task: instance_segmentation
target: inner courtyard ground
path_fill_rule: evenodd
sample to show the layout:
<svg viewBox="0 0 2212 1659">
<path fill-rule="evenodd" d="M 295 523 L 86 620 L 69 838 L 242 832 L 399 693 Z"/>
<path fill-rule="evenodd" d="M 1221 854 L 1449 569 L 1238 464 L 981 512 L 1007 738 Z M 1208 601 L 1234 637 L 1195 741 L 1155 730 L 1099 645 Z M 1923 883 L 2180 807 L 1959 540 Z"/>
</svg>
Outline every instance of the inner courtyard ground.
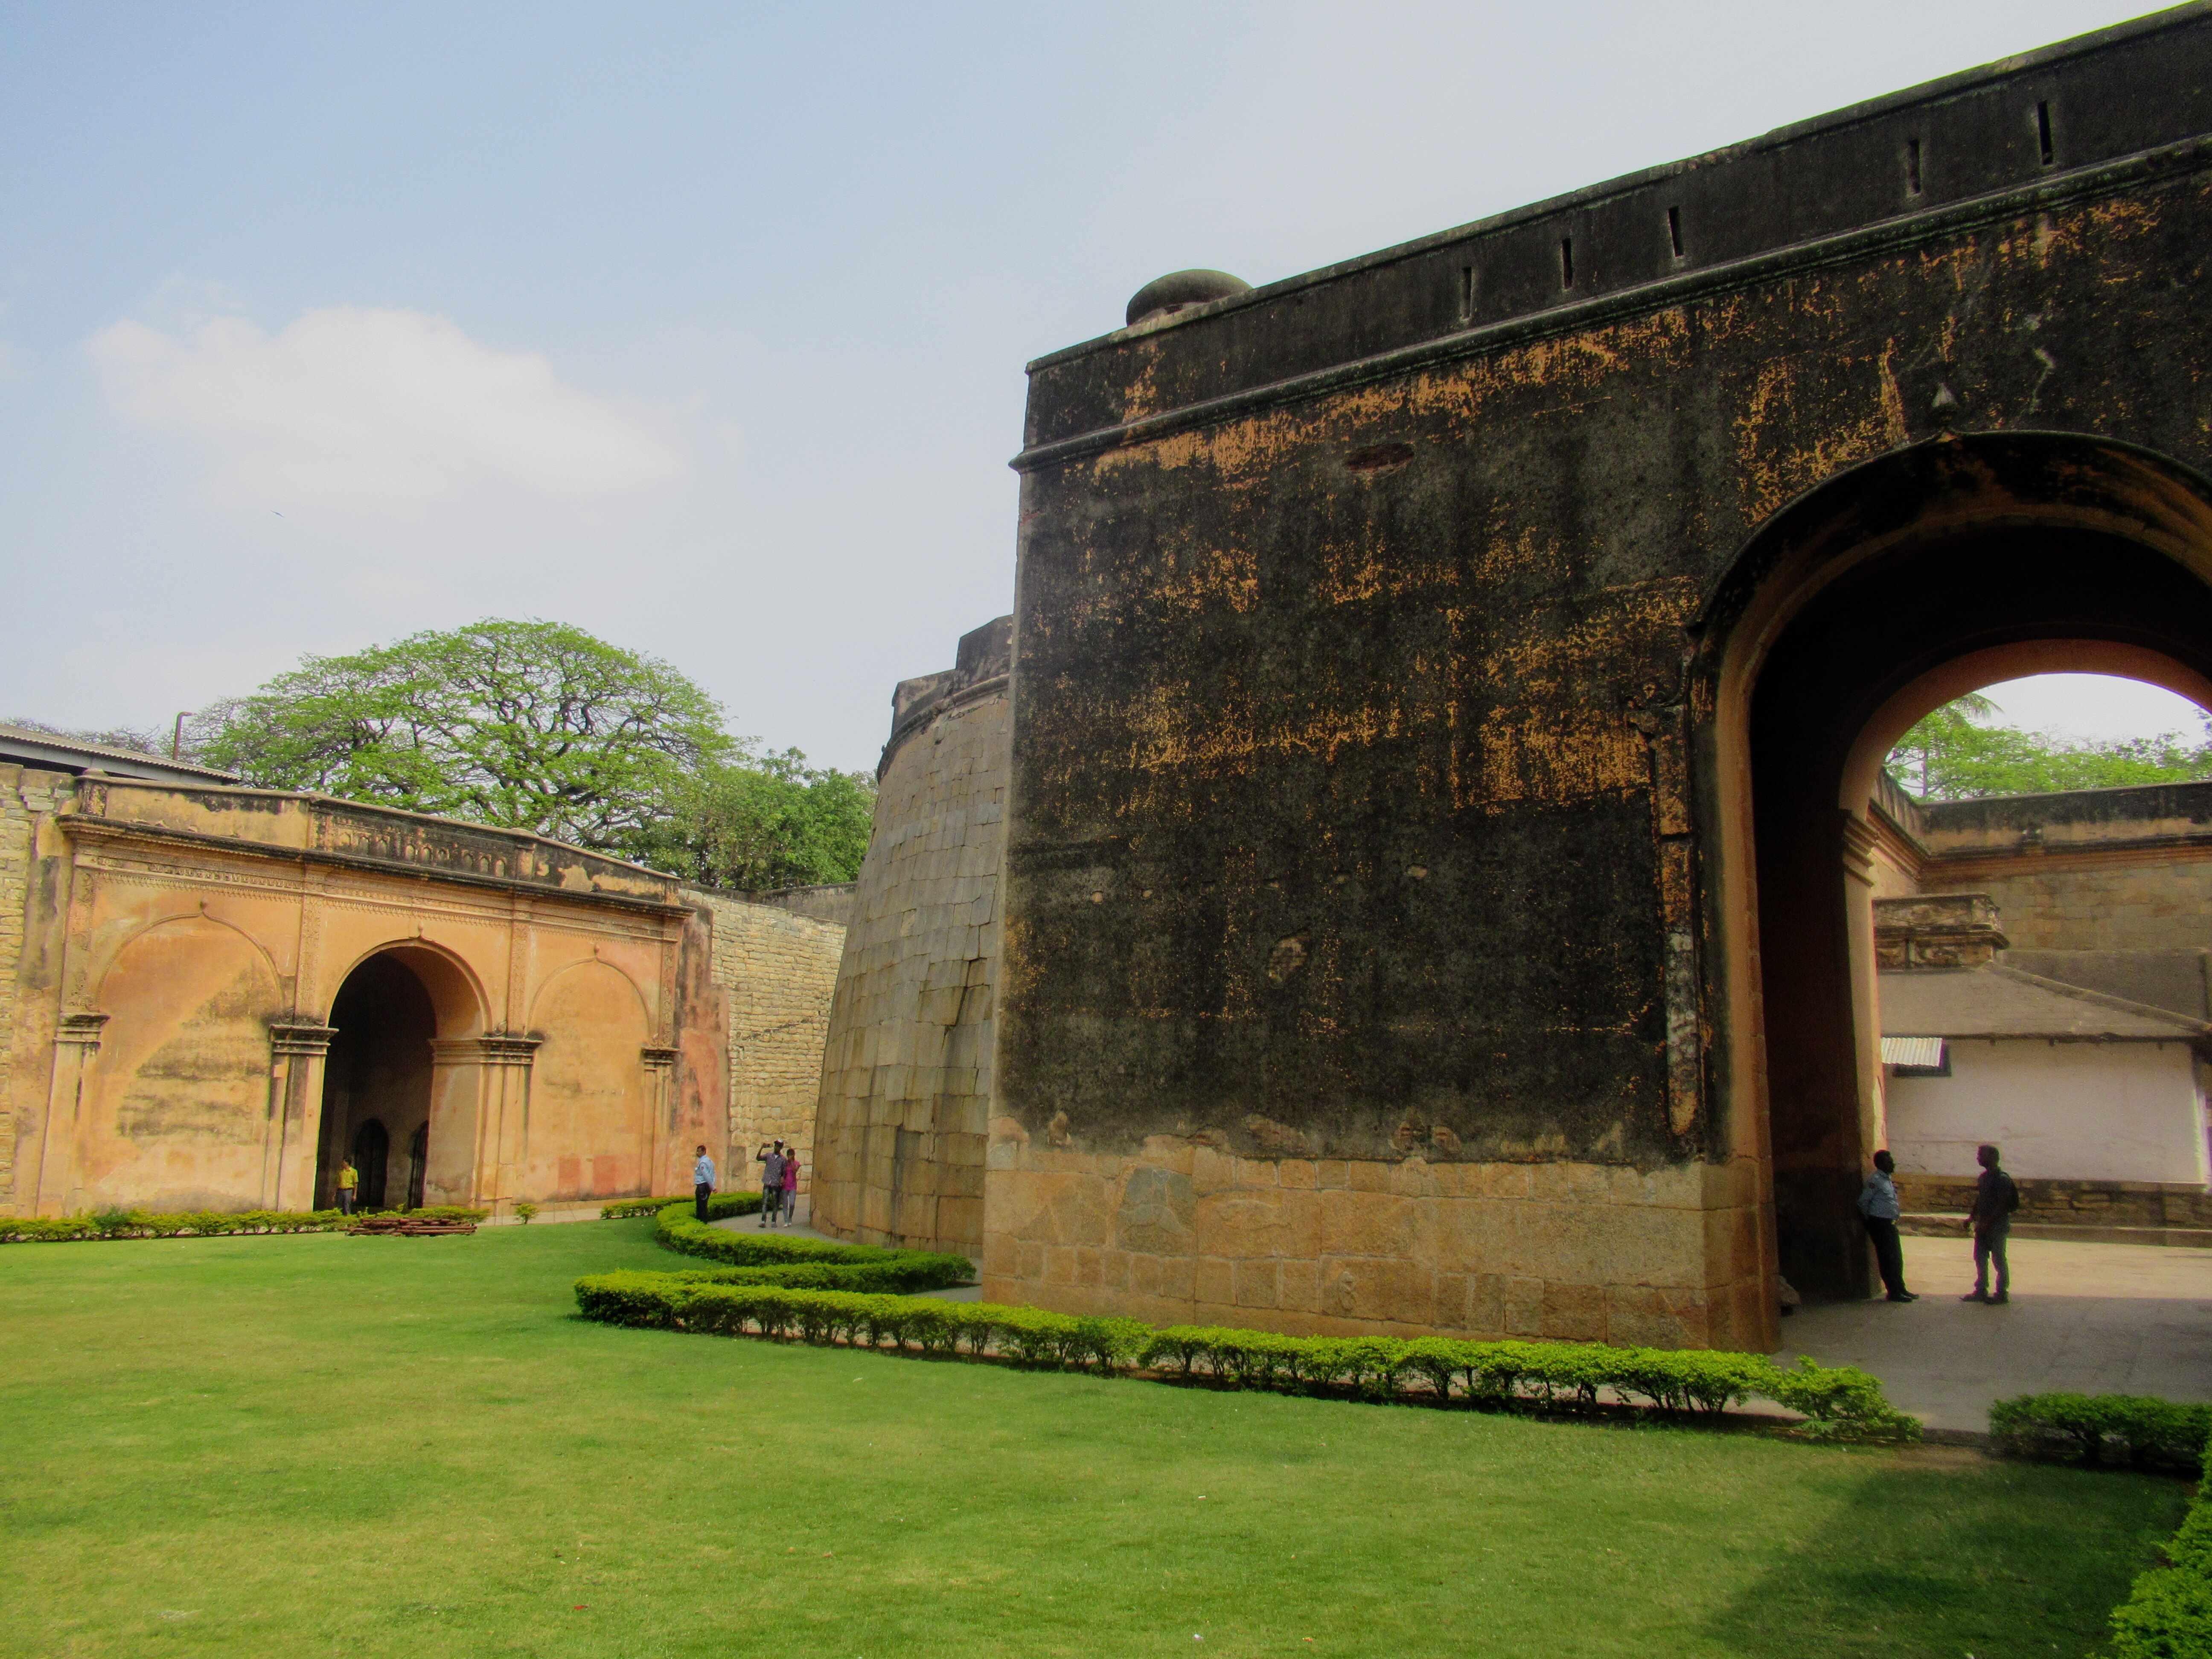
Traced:
<svg viewBox="0 0 2212 1659">
<path fill-rule="evenodd" d="M 252 1237 L 7 1247 L 0 1261 L 0 1656 L 558 1656 L 1228 1654 L 1929 1655 L 2085 1651 L 2182 1510 L 2177 1480 L 2000 1462 L 1965 1448 L 1858 1451 L 1696 1429 L 1615 1427 L 1202 1389 L 590 1325 L 574 1317 L 571 1284 L 581 1272 L 675 1266 L 642 1221 L 493 1229 L 455 1238 Z"/>
</svg>

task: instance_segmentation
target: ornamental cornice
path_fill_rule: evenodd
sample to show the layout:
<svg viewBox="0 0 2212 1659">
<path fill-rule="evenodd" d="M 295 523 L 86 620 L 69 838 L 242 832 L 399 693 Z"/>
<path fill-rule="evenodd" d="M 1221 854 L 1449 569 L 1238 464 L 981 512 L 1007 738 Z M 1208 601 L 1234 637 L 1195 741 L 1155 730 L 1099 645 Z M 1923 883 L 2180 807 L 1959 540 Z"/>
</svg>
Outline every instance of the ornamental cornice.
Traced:
<svg viewBox="0 0 2212 1659">
<path fill-rule="evenodd" d="M 304 1020 L 301 1021 L 272 1021 L 270 1025 L 272 1054 L 276 1055 L 321 1056 L 326 1054 L 332 1041 L 338 1033 L 337 1028 Z"/>
<path fill-rule="evenodd" d="M 476 1036 L 432 1039 L 434 1065 L 479 1064 L 528 1066 L 544 1039 L 517 1033 L 493 1033 Z"/>
<path fill-rule="evenodd" d="M 58 1020 L 55 1040 L 59 1044 L 80 1046 L 90 1052 L 97 1050 L 100 1046 L 102 1030 L 111 1017 L 107 1012 L 91 1011 L 76 1011 L 62 1012 Z"/>
</svg>

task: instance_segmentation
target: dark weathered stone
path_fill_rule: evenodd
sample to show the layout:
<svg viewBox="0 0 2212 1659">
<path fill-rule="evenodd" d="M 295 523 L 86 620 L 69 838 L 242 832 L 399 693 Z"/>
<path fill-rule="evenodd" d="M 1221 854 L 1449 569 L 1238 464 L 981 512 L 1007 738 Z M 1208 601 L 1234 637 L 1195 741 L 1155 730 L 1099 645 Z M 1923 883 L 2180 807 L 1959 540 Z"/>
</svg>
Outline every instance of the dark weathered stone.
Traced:
<svg viewBox="0 0 2212 1659">
<path fill-rule="evenodd" d="M 998 1109 L 1041 1194 L 1083 1158 L 1143 1159 L 1163 1135 L 1257 1160 L 1308 1156 L 1377 1164 L 1550 1161 L 1639 1171 L 1756 1169 L 1753 1250 L 1813 1293 L 1860 1290 L 1867 1270 L 1850 1206 L 1863 1154 L 1842 871 L 1850 848 L 1838 788 L 1856 742 L 1889 702 L 1946 659 L 2027 639 L 2121 641 L 2212 677 L 2212 351 L 2198 292 L 2212 245 L 2212 14 L 2191 7 L 1092 341 L 1032 363 L 1024 477 Z M 1762 1291 L 1702 1334 L 1753 1341 Z M 1073 1209 L 1054 1212 L 1055 1247 L 1084 1245 Z M 1740 1280 L 1711 1265 L 1699 1297 Z"/>
</svg>

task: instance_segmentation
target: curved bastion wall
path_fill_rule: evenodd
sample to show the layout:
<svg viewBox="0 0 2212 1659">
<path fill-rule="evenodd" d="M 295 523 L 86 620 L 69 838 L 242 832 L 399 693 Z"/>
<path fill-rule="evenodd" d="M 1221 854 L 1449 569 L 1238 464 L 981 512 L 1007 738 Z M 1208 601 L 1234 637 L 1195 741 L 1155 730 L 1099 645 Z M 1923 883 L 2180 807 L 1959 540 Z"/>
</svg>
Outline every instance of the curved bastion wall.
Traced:
<svg viewBox="0 0 2212 1659">
<path fill-rule="evenodd" d="M 1009 753 L 1012 617 L 1002 617 L 962 637 L 954 669 L 899 684 L 882 764 L 873 835 L 860 871 L 832 1004 L 815 1128 L 812 1222 L 823 1231 L 855 1242 L 981 1254 L 984 1170 L 1000 941 L 999 896 Z"/>
</svg>

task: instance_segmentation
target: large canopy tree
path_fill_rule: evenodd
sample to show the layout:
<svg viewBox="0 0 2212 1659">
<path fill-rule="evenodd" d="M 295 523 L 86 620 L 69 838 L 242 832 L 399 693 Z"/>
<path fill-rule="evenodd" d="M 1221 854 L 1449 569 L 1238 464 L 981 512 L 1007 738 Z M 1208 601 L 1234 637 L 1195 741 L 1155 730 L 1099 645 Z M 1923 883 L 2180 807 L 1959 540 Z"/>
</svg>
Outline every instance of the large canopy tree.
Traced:
<svg viewBox="0 0 2212 1659">
<path fill-rule="evenodd" d="M 194 720 L 195 755 L 262 787 L 314 791 L 532 832 L 661 867 L 707 884 L 751 888 L 848 881 L 856 874 L 872 823 L 875 789 L 866 775 L 811 769 L 798 750 L 756 757 L 753 740 L 731 738 L 714 699 L 672 666 L 566 624 L 489 619 L 451 632 L 426 632 L 349 655 L 309 659 L 249 696 L 213 705 Z"/>
<path fill-rule="evenodd" d="M 851 880 L 856 874 L 871 836 L 876 791 L 867 775 L 811 769 L 796 749 L 704 766 L 685 780 L 647 860 L 703 885 L 742 890 L 771 889 Z"/>
<path fill-rule="evenodd" d="M 488 620 L 448 632 L 426 632 L 344 656 L 310 657 L 252 694 L 204 709 L 194 721 L 200 756 L 264 787 L 316 791 L 538 833 L 625 857 L 637 854 L 690 771 L 734 753 L 717 704 L 686 678 L 659 660 L 607 644 L 582 629 L 550 622 Z"/>
<path fill-rule="evenodd" d="M 1944 800 L 2195 781 L 2212 775 L 2212 717 L 2206 717 L 2207 730 L 2194 743 L 2178 732 L 2146 738 L 2078 743 L 1996 724 L 1997 707 L 1987 698 L 1970 693 L 1929 713 L 1899 739 L 1887 758 L 1888 769 L 1909 791 L 1924 800 Z"/>
</svg>

